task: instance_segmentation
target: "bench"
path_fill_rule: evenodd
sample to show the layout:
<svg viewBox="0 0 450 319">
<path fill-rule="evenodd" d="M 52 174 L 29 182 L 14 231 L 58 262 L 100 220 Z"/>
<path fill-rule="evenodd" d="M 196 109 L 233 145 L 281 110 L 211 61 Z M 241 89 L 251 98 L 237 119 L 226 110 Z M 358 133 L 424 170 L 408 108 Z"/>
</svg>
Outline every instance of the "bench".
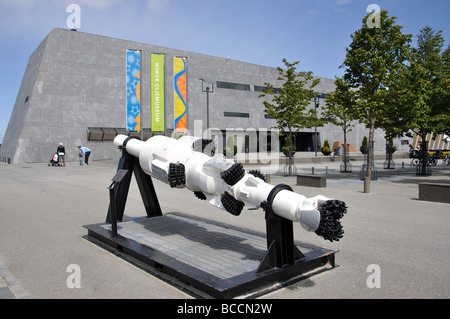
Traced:
<svg viewBox="0 0 450 319">
<path fill-rule="evenodd" d="M 323 188 L 321 187 L 326 187 L 326 176 L 316 175 L 297 175 L 297 185 L 299 186 L 316 187 Z"/>
<path fill-rule="evenodd" d="M 430 201 L 435 202 L 450 203 L 450 184 L 432 183 L 419 183 L 419 200 Z"/>
</svg>

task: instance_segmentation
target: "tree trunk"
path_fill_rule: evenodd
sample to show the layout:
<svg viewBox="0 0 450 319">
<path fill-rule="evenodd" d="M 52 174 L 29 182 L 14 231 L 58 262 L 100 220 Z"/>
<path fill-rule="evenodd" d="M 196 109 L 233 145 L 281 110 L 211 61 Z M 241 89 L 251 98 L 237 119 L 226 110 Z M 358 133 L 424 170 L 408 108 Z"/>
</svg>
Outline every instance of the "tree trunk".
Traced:
<svg viewBox="0 0 450 319">
<path fill-rule="evenodd" d="M 290 127 L 289 130 L 289 137 L 288 146 L 288 150 L 289 160 L 288 158 L 289 163 L 288 170 L 289 176 L 292 176 L 292 164 L 291 166 L 292 160 L 292 131 Z"/>
<path fill-rule="evenodd" d="M 421 153 L 422 162 L 421 175 L 427 175 L 428 156 L 428 144 L 426 140 L 426 135 L 428 134 L 422 134 L 421 137 L 422 141 L 421 142 Z"/>
<path fill-rule="evenodd" d="M 386 158 L 387 162 L 387 166 L 384 168 L 391 169 L 392 155 L 393 146 L 393 142 L 391 138 L 389 139 L 387 139 L 386 146 L 386 154 L 387 154 Z"/>
<path fill-rule="evenodd" d="M 343 148 L 344 164 L 344 172 L 346 172 L 348 171 L 347 154 L 347 144 L 346 127 L 344 130 L 344 144 Z"/>
<path fill-rule="evenodd" d="M 372 176 L 372 169 L 374 153 L 374 137 L 375 123 L 375 119 L 372 118 L 371 121 L 369 136 L 368 150 L 367 169 L 364 184 L 364 193 L 370 193 L 370 183 Z"/>
</svg>

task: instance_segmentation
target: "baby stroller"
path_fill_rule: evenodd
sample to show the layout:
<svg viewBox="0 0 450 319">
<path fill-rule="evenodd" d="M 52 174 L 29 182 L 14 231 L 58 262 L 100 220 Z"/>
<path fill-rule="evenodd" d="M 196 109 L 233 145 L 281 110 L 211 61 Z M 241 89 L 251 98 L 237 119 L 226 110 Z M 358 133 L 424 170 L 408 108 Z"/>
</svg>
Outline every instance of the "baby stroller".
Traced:
<svg viewBox="0 0 450 319">
<path fill-rule="evenodd" d="M 47 165 L 50 166 L 60 166 L 58 162 L 59 161 L 59 157 L 58 153 L 55 153 L 50 161 L 51 162 Z"/>
</svg>

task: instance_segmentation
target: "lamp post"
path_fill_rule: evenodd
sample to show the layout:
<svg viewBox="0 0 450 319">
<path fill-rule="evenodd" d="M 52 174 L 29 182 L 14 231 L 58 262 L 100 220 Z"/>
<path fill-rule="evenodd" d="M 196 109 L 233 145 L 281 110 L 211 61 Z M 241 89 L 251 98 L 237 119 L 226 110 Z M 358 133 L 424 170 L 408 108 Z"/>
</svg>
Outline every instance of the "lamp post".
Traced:
<svg viewBox="0 0 450 319">
<path fill-rule="evenodd" d="M 214 87 L 215 81 L 207 79 L 200 78 L 199 80 L 203 81 L 202 82 L 202 92 L 206 92 L 207 96 L 207 120 L 207 126 L 206 128 L 208 136 L 209 138 L 209 95 L 210 93 L 214 93 Z"/>
<path fill-rule="evenodd" d="M 323 99 L 326 97 L 324 93 L 323 93 L 316 95 L 314 98 L 314 104 L 316 112 L 317 115 L 317 111 L 320 105 L 320 98 L 324 98 Z M 317 133 L 317 127 L 315 124 L 314 146 L 315 152 L 315 157 L 317 157 L 317 146 L 318 142 Z"/>
<path fill-rule="evenodd" d="M 317 157 L 317 127 L 315 124 L 315 128 L 314 143 L 315 157 Z M 314 104 L 316 112 L 317 115 L 317 110 L 319 106 L 319 96 L 317 95 L 318 96 L 314 97 Z"/>
</svg>

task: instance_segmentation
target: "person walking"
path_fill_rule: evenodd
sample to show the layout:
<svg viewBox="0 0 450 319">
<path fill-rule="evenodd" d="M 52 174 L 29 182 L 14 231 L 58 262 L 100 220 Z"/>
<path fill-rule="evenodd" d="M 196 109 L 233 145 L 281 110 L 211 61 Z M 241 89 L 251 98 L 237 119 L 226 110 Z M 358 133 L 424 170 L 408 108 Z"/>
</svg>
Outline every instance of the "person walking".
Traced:
<svg viewBox="0 0 450 319">
<path fill-rule="evenodd" d="M 80 165 L 84 165 L 82 163 L 82 159 L 83 155 L 85 159 L 85 165 L 88 165 L 89 161 L 89 158 L 91 154 L 91 150 L 90 149 L 86 147 L 78 146 L 78 148 L 80 156 Z"/>
<path fill-rule="evenodd" d="M 64 148 L 63 143 L 59 143 L 59 146 L 57 147 L 58 161 L 58 165 L 61 166 L 66 166 L 65 163 L 65 146 Z"/>
<path fill-rule="evenodd" d="M 78 149 L 78 153 L 79 157 L 80 165 L 83 165 L 83 157 L 82 152 L 80 146 Z"/>
</svg>

